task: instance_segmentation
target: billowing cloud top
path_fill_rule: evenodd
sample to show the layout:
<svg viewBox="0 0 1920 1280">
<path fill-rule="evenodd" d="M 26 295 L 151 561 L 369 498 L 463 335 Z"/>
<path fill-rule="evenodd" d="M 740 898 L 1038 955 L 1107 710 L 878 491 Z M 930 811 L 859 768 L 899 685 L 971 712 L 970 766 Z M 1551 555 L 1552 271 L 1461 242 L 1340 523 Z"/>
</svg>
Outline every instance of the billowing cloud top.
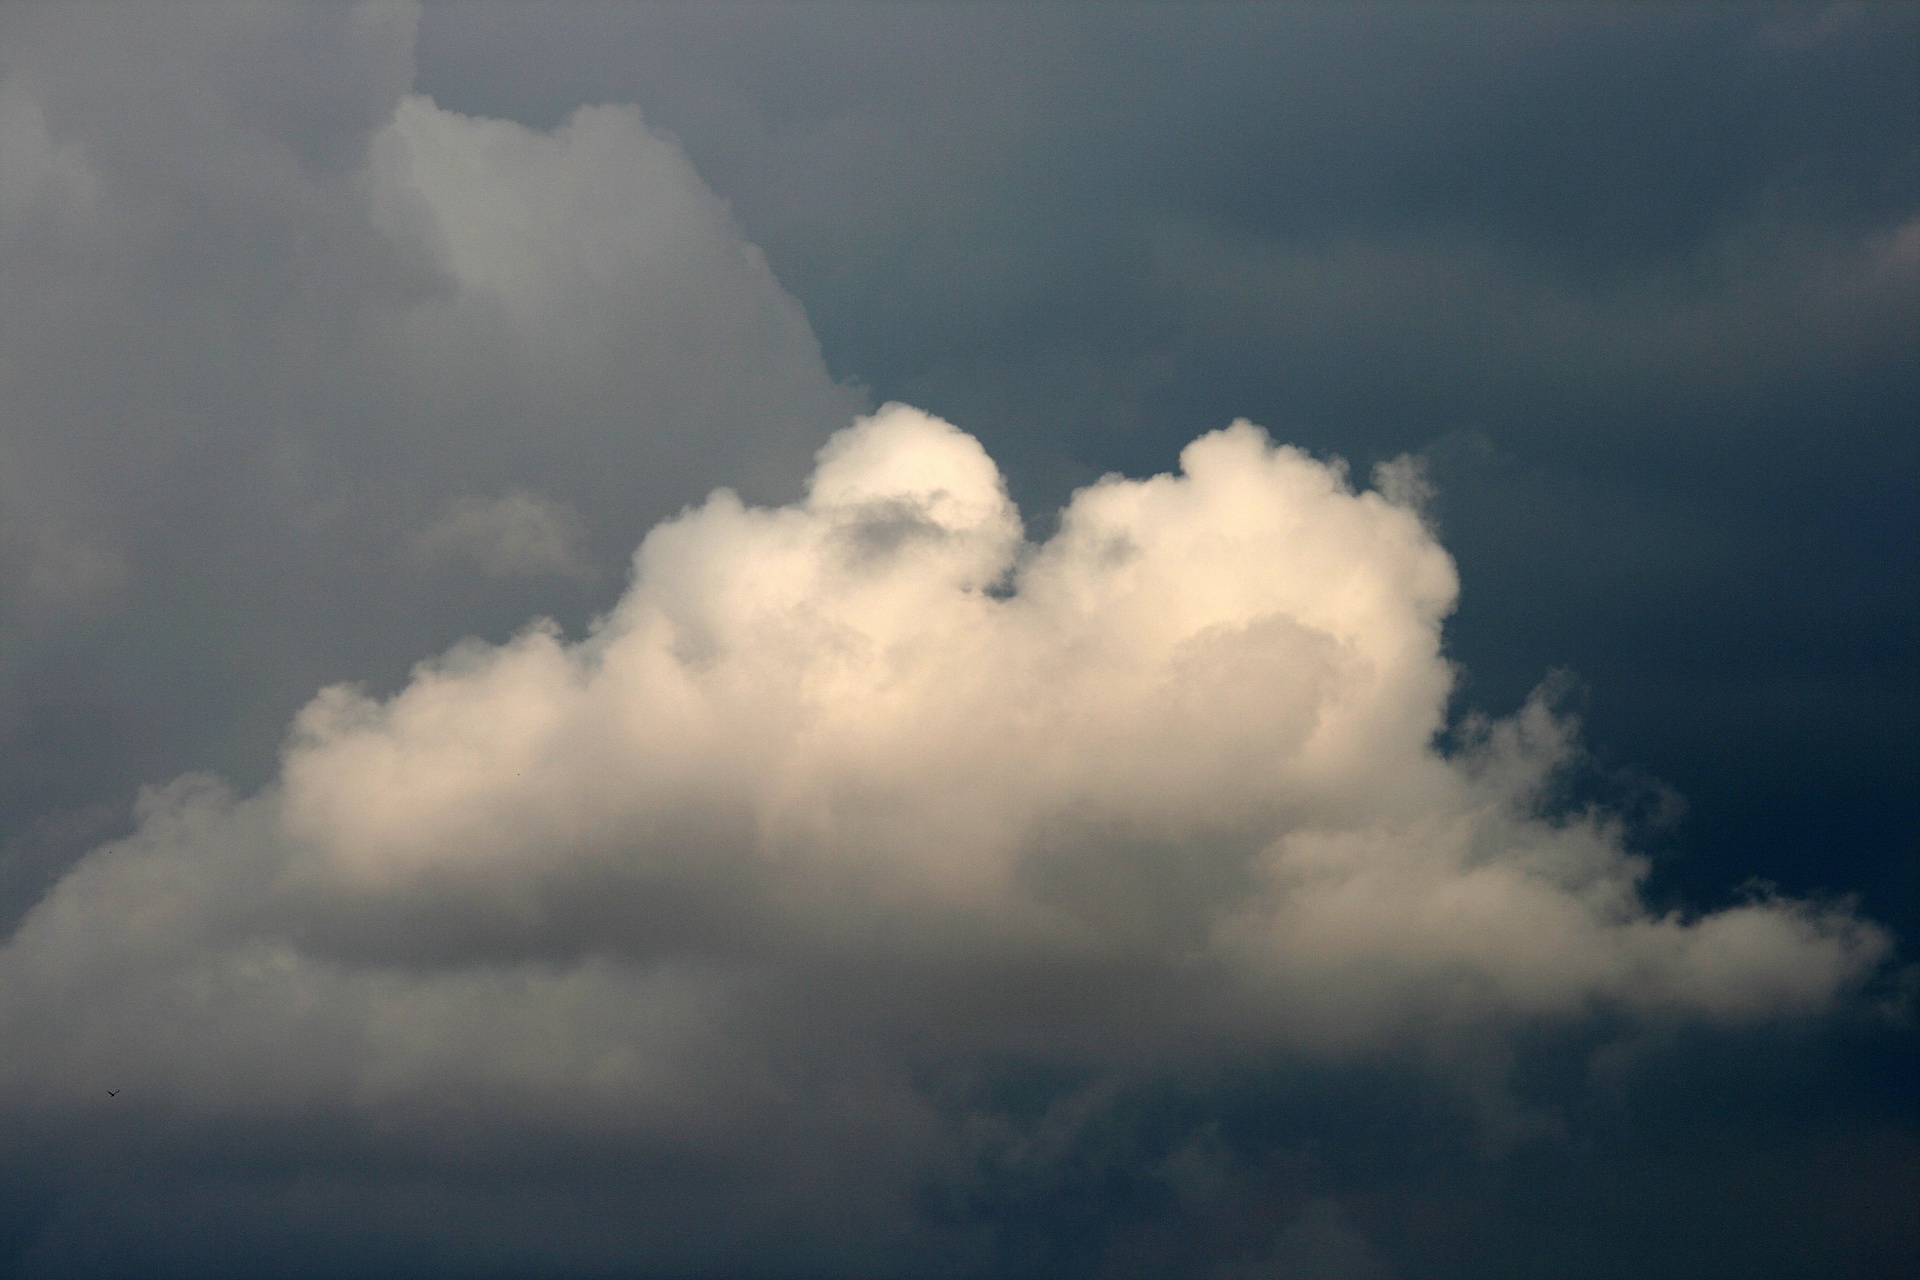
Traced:
<svg viewBox="0 0 1920 1280">
<path fill-rule="evenodd" d="M 0 1089 L 18 1124 L 97 1108 L 103 1079 L 135 1080 L 148 1106 L 201 1123 L 319 1112 L 411 1159 L 432 1144 L 431 1098 L 453 1089 L 473 1107 L 462 1143 L 484 1150 L 553 1125 L 641 1160 L 674 1150 L 783 1186 L 802 1170 L 840 1190 L 868 1164 L 933 1160 L 943 1141 L 916 1071 L 998 1055 L 1144 1067 L 1253 1048 L 1344 1054 L 1597 1010 L 1738 1020 L 1817 1011 L 1878 962 L 1884 937 L 1845 912 L 1765 899 L 1693 920 L 1650 914 L 1636 894 L 1644 868 L 1603 813 L 1541 814 L 1541 789 L 1571 748 L 1565 728 L 1538 702 L 1451 756 L 1434 747 L 1452 674 L 1440 648 L 1456 575 L 1419 515 L 1242 422 L 1190 444 L 1178 475 L 1104 480 L 1078 493 L 1043 546 L 1027 544 L 995 467 L 971 436 L 899 404 L 840 432 L 823 450 L 804 502 L 751 508 L 724 489 L 645 538 L 625 597 L 577 643 L 542 623 L 500 647 L 471 642 L 422 667 L 390 700 L 329 688 L 298 717 L 279 783 L 245 800 L 195 778 L 149 793 L 138 833 L 85 859 L 34 909 L 0 954 Z M 808 1154 L 766 1157 L 770 1129 Z"/>
</svg>

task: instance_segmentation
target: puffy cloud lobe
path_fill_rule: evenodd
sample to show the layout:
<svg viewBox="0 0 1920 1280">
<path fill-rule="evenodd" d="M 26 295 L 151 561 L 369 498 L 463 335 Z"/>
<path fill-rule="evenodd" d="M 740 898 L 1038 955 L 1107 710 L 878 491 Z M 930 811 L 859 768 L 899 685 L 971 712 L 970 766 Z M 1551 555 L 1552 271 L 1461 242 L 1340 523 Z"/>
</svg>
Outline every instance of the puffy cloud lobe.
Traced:
<svg viewBox="0 0 1920 1280">
<path fill-rule="evenodd" d="M 1051 940 L 1242 962 L 1303 1010 L 1297 1033 L 1375 1033 L 1439 981 L 1478 1012 L 1567 1012 L 1595 999 L 1732 1016 L 1817 1007 L 1878 951 L 1873 930 L 1797 904 L 1758 902 L 1693 922 L 1647 914 L 1636 894 L 1644 870 L 1603 816 L 1544 821 L 1529 806 L 1573 748 L 1539 704 L 1456 760 L 1433 751 L 1452 674 L 1440 653 L 1440 625 L 1456 594 L 1452 566 L 1412 510 L 1346 487 L 1343 475 L 1239 425 L 1190 445 L 1179 477 L 1106 481 L 1076 496 L 1050 543 L 1026 548 L 996 472 L 976 443 L 946 425 L 896 405 L 827 447 L 806 504 L 775 511 L 745 508 L 725 493 L 652 534 L 636 555 L 634 588 L 580 645 L 537 628 L 503 649 L 459 651 L 385 705 L 336 688 L 304 712 L 285 770 L 284 816 L 309 876 L 371 895 L 434 886 L 545 884 L 613 870 L 685 888 L 721 874 L 813 928 L 847 928 L 841 907 L 977 915 Z M 701 947 L 729 947 L 753 931 L 718 907 Z"/>
<path fill-rule="evenodd" d="M 827 448 L 806 505 L 777 511 L 747 509 L 725 494 L 652 534 L 637 554 L 634 589 L 579 647 L 537 629 L 502 651 L 458 654 L 384 707 L 337 689 L 307 710 L 285 772 L 288 824 L 333 866 L 368 882 L 472 870 L 583 847 L 652 867 L 681 856 L 685 835 L 633 845 L 635 826 L 694 806 L 689 823 L 751 834 L 741 855 L 788 868 L 851 866 L 912 898 L 995 908 L 1034 894 L 1014 882 L 1033 870 L 1036 841 L 1078 843 L 1078 830 L 1111 829 L 1114 838 L 1176 844 L 1209 830 L 1244 846 L 1284 819 L 1364 808 L 1388 771 L 1411 793 L 1440 784 L 1440 767 L 1424 752 L 1449 684 L 1437 630 L 1454 594 L 1453 569 L 1410 511 L 1346 491 L 1339 473 L 1267 443 L 1248 425 L 1197 442 L 1184 456 L 1185 477 L 1101 484 L 1077 497 L 1054 540 L 1023 558 L 1018 522 L 991 464 L 973 440 L 905 408 L 890 409 Z"/>
<path fill-rule="evenodd" d="M 1179 475 L 1105 480 L 1079 493 L 1044 546 L 1027 544 L 994 466 L 971 437 L 915 410 L 893 405 L 830 442 L 803 503 L 756 509 L 723 491 L 647 536 L 625 597 L 577 643 L 538 625 L 503 646 L 467 645 L 423 666 L 391 700 L 330 688 L 300 714 L 278 784 L 246 800 L 192 778 L 150 793 L 137 834 L 91 855 L 51 892 L 0 952 L 5 1097 L 46 1117 L 91 1107 L 104 1068 L 182 1114 L 264 1124 L 287 1112 L 336 1114 L 421 1158 L 443 1138 L 421 1101 L 446 1088 L 513 1104 L 470 1123 L 454 1145 L 485 1164 L 548 1130 L 639 1155 L 689 1152 L 771 1185 L 937 1162 L 939 1124 L 913 1083 L 915 1066 L 981 1053 L 1031 1053 L 1111 1066 L 1240 1051 L 1344 1052 L 1601 1007 L 1732 1020 L 1817 1012 L 1878 961 L 1886 939 L 1845 912 L 1765 899 L 1691 921 L 1648 913 L 1635 892 L 1644 870 L 1604 815 L 1539 816 L 1538 795 L 1571 749 L 1565 729 L 1537 704 L 1452 757 L 1433 748 L 1450 680 L 1439 631 L 1456 593 L 1452 564 L 1417 515 L 1242 422 L 1190 444 Z"/>
</svg>

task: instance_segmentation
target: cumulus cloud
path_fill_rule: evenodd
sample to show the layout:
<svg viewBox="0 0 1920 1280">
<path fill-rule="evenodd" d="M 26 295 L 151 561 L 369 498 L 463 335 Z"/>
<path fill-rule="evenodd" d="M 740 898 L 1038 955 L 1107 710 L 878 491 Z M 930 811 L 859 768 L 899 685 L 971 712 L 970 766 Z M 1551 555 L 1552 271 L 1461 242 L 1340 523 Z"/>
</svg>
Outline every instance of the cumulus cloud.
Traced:
<svg viewBox="0 0 1920 1280">
<path fill-rule="evenodd" d="M 1245 421 L 1189 444 L 1177 475 L 1105 479 L 1075 494 L 1051 539 L 1029 543 L 995 465 L 971 436 L 918 410 L 893 404 L 827 443 L 802 502 L 764 508 L 724 490 L 646 535 L 624 596 L 578 640 L 540 622 L 500 646 L 471 641 L 421 665 L 391 698 L 335 685 L 299 713 L 275 784 L 244 798 L 206 777 L 148 791 L 135 834 L 92 853 L 45 896 L 0 951 L 0 1089 L 13 1130 L 39 1134 L 96 1123 L 108 1087 L 127 1087 L 151 1148 L 186 1160 L 216 1132 L 334 1166 L 465 1180 L 558 1142 L 592 1167 L 702 1170 L 730 1190 L 701 1202 L 710 1222 L 762 1221 L 811 1241 L 899 1241 L 917 1213 L 912 1188 L 953 1169 L 972 1140 L 930 1080 L 1010 1058 L 1135 1075 L 1254 1055 L 1338 1059 L 1601 1014 L 1732 1023 L 1819 1013 L 1875 968 L 1888 941 L 1844 909 L 1764 898 L 1696 918 L 1649 910 L 1638 891 L 1647 869 L 1605 812 L 1553 812 L 1544 798 L 1574 749 L 1569 728 L 1539 701 L 1449 754 L 1435 746 L 1453 679 L 1440 634 L 1458 590 L 1453 564 L 1405 497 L 1352 489 L 1343 468 L 1274 443 Z M 1339 1215 L 1310 1207 L 1266 1268 L 1281 1275 L 1324 1253 L 1372 1275 L 1373 1255 Z M 648 1254 L 662 1265 L 737 1265 L 719 1244 L 714 1255 Z"/>
<path fill-rule="evenodd" d="M 568 106 L 532 129 L 418 91 L 414 6 L 0 7 L 0 958 L 0 1269 L 21 1275 L 426 1273 L 1396 1275 L 1393 1217 L 1302 1153 L 1329 1130 L 1236 1132 L 1225 1099 L 1379 1116 L 1392 1071 L 1439 1079 L 1511 1132 L 1552 1132 L 1553 1117 L 1502 1114 L 1504 1072 L 1545 1035 L 1587 1048 L 1628 1028 L 1748 1029 L 1834 1010 L 1888 953 L 1887 934 L 1843 905 L 1760 895 L 1706 915 L 1656 909 L 1626 819 L 1556 799 L 1581 748 L 1548 697 L 1443 744 L 1455 569 L 1420 512 L 1430 487 L 1411 460 L 1376 470 L 1372 489 L 1243 423 L 1193 442 L 1177 473 L 1084 488 L 1046 540 L 1030 541 L 993 460 L 961 430 L 897 404 L 828 439 L 863 403 L 829 376 L 806 315 L 660 122 L 672 107 Z M 1526 277 L 1512 253 L 1407 237 L 1271 236 L 1161 218 L 1105 247 L 1156 142 L 1232 133 L 1163 122 L 1083 147 L 1078 112 L 1129 79 L 1025 39 L 1047 93 L 992 94 L 988 130 L 893 109 L 936 79 L 863 74 L 909 51 L 850 40 L 826 99 L 786 77 L 795 33 L 788 15 L 714 43 L 775 85 L 738 84 L 670 38 L 608 56 L 711 104 L 706 162 L 880 365 L 934 340 L 942 368 L 1012 367 L 1089 349 L 1010 322 L 971 357 L 973 319 L 1047 299 L 1125 336 L 1128 291 L 1085 293 L 1093 279 L 1180 280 L 1206 395 L 1248 401 L 1212 368 L 1326 366 L 1324 335 L 1416 335 L 1470 384 L 1506 387 L 1515 366 L 1426 333 L 1388 280 L 1461 304 L 1500 351 L 1598 350 L 1605 368 L 1747 383 L 1856 357 L 1734 322 L 1756 307 L 1886 331 L 1911 300 L 1916 243 L 1908 210 L 1863 239 L 1805 241 L 1780 285 L 1738 268 L 1701 304 L 1601 306 Z M 961 134 L 1066 198 L 1067 218 L 952 186 Z M 1027 104 L 1055 102 L 1091 204 L 1015 145 L 1033 133 Z M 1154 1137 L 1153 1092 L 1192 1087 L 1199 1114 Z M 638 544 L 628 588 L 602 616 L 591 585 Z M 1165 149 L 1182 192 L 1210 189 L 1185 145 Z M 965 260 L 966 288 L 932 288 L 919 266 Z M 1155 1230 L 1146 1187 L 1201 1228 Z M 1007 404 L 1063 403 L 973 376 Z M 737 125 L 762 163 L 711 141 Z M 115 797 L 147 788 L 117 839 Z M 1353 78 L 1292 38 L 1329 84 Z"/>
</svg>

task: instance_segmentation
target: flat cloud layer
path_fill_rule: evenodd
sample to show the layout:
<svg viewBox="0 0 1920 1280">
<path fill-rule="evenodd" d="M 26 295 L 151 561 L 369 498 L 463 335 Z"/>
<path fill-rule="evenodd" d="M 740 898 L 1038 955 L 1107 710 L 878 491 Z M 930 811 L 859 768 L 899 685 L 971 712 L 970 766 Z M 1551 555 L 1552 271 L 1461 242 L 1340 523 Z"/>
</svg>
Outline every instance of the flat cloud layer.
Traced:
<svg viewBox="0 0 1920 1280">
<path fill-rule="evenodd" d="M 915 409 L 892 404 L 829 441 L 802 503 L 765 509 L 722 491 L 646 536 L 622 600 L 574 642 L 542 622 L 502 646 L 471 642 L 421 666 L 392 698 L 327 688 L 298 716 L 278 781 L 249 798 L 194 776 L 146 793 L 137 832 L 84 858 L 26 918 L 0 955 L 0 1089 L 7 1128 L 36 1148 L 95 1131 L 114 1105 L 138 1162 L 205 1178 L 213 1150 L 445 1190 L 532 1178 L 550 1155 L 659 1182 L 629 1208 L 627 1255 L 657 1266 L 735 1266 L 774 1237 L 783 1253 L 859 1270 L 914 1233 L 913 1189 L 951 1167 L 970 1139 L 929 1080 L 1011 1059 L 1134 1075 L 1258 1054 L 1351 1059 L 1593 1016 L 1738 1022 L 1819 1013 L 1878 965 L 1887 939 L 1845 910 L 1764 898 L 1694 919 L 1650 912 L 1636 891 L 1645 870 L 1605 812 L 1551 813 L 1546 790 L 1575 747 L 1540 701 L 1449 754 L 1435 747 L 1453 674 L 1440 645 L 1457 586 L 1453 566 L 1390 471 L 1376 492 L 1243 422 L 1189 444 L 1178 475 L 1104 480 L 1077 493 L 1046 543 L 1029 544 L 995 466 L 972 437 Z M 29 1261 L 57 1271 L 78 1244 L 54 1230 Z"/>
</svg>

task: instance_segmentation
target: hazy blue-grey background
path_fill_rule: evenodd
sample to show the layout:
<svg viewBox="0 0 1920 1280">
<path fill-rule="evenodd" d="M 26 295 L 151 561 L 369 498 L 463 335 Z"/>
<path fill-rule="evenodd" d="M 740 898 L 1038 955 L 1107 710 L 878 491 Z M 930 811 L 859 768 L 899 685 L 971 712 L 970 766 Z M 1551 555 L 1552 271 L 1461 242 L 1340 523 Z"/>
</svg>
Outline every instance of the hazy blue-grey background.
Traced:
<svg viewBox="0 0 1920 1280">
<path fill-rule="evenodd" d="M 1510 713 L 1549 672 L 1570 672 L 1593 760 L 1572 785 L 1641 815 L 1655 903 L 1707 910 L 1763 880 L 1795 895 L 1851 895 L 1912 954 L 1920 894 L 1920 19 L 1905 5 L 455 4 L 425 6 L 411 56 L 321 31 L 340 11 L 296 8 L 290 24 L 177 4 L 31 11 L 4 29 L 4 65 L 41 93 L 48 136 L 83 139 L 133 193 L 113 226 L 8 225 L 0 503 L 0 905 L 9 928 L 81 851 L 124 829 L 134 787 L 197 768 L 262 782 L 291 712 L 329 680 L 395 687 L 411 662 L 473 632 L 498 640 L 537 611 L 576 629 L 617 594 L 624 557 L 647 526 L 721 483 L 787 498 L 824 435 L 860 406 L 903 399 L 980 436 L 1039 533 L 1070 490 L 1105 473 L 1166 471 L 1184 442 L 1237 416 L 1355 468 L 1418 453 L 1465 587 L 1449 633 L 1461 712 Z M 927 1190 L 924 1213 L 974 1241 L 981 1275 L 1153 1274 L 1293 1221 L 1246 1276 L 1880 1276 L 1916 1252 L 1920 1052 L 1900 1022 L 1861 1012 L 1806 1030 L 1662 1032 L 1660 1068 L 1608 1074 L 1589 1054 L 1607 1029 L 1545 1034 L 1512 1050 L 1517 1092 L 1559 1118 L 1549 1137 L 1490 1139 L 1472 1109 L 1410 1068 L 1242 1070 L 1122 1089 L 1070 1126 L 1046 1109 L 1082 1083 L 1010 1064 L 994 1096 L 953 1100 L 1044 1132 L 1022 1155 Z M 408 84 L 446 109 L 552 129 L 585 103 L 628 103 L 673 138 L 810 323 L 818 351 L 755 276 L 715 311 L 713 355 L 636 373 L 618 350 L 582 372 L 567 424 L 528 423 L 505 391 L 425 418 L 358 343 L 366 310 L 427 289 L 335 209 L 357 139 Z M 195 1274 L 512 1274 L 513 1241 L 445 1245 L 473 1205 L 434 1197 L 346 1238 L 333 1229 L 369 1206 L 308 1201 L 295 1261 L 246 1189 L 292 1176 L 258 1133 L 211 1160 L 236 1191 L 181 1232 L 243 1242 L 173 1250 Z M 421 572 L 395 550 L 465 494 L 550 496 L 579 527 L 566 559 L 524 576 Z M 34 1185 L 0 1219 L 15 1245 L 38 1238 L 60 1200 Z M 637 1275 L 613 1228 L 571 1270 Z M 1218 1186 L 1197 1216 L 1179 1190 L 1196 1149 Z M 834 1274 L 771 1243 L 755 1275 Z M 99 1274 L 138 1271 L 139 1244 L 101 1240 Z M 295 157 L 284 178 L 248 161 L 256 132 Z M 1866 1003 L 1899 1002 L 1899 970 Z M 328 265 L 303 277 L 295 239 Z"/>
</svg>

